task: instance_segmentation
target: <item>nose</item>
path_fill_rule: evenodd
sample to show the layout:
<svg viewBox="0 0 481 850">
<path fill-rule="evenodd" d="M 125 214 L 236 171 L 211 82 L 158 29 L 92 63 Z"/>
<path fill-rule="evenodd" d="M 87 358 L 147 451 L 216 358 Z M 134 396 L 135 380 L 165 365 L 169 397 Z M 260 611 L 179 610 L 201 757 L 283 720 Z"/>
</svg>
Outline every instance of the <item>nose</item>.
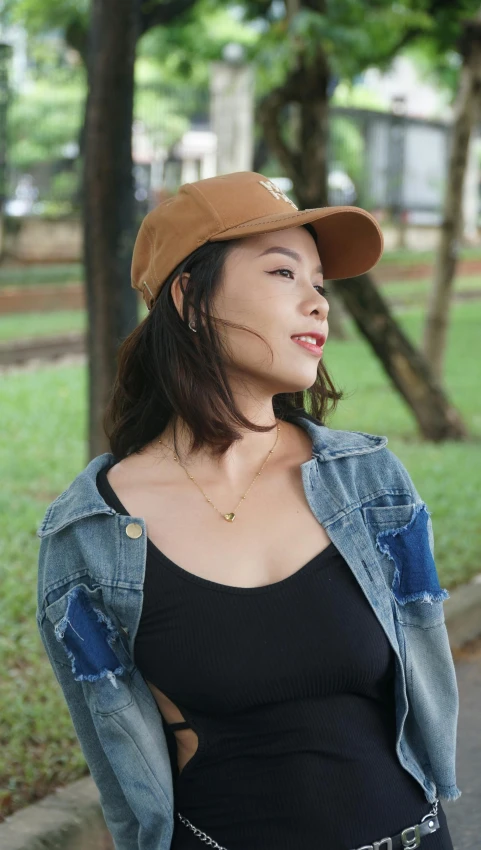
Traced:
<svg viewBox="0 0 481 850">
<path fill-rule="evenodd" d="M 323 319 L 325 320 L 327 317 L 330 309 L 329 304 L 324 296 L 320 296 L 316 300 L 315 306 L 311 312 L 316 313 Z"/>
</svg>

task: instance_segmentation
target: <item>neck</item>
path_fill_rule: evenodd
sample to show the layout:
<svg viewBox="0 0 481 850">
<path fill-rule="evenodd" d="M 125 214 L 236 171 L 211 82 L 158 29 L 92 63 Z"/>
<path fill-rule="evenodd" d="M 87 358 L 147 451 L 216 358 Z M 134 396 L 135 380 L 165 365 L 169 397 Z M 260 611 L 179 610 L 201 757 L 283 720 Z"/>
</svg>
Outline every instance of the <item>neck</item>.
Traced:
<svg viewBox="0 0 481 850">
<path fill-rule="evenodd" d="M 179 461 L 195 479 L 200 478 L 205 485 L 210 481 L 217 483 L 221 480 L 234 486 L 253 478 L 267 458 L 266 468 L 280 452 L 282 447 L 284 423 L 276 419 L 272 411 L 271 417 L 265 417 L 258 423 L 254 418 L 250 420 L 260 424 L 273 426 L 271 431 L 261 433 L 242 428 L 242 437 L 233 443 L 222 457 L 215 457 L 209 448 L 203 447 L 194 453 L 188 454 L 189 444 L 189 430 L 184 421 L 178 421 L 175 426 L 175 444 L 174 440 L 174 427 L 172 421 L 160 436 L 164 445 L 158 444 L 160 451 L 166 446 L 166 453 L 173 461 L 173 452 L 176 451 Z"/>
</svg>

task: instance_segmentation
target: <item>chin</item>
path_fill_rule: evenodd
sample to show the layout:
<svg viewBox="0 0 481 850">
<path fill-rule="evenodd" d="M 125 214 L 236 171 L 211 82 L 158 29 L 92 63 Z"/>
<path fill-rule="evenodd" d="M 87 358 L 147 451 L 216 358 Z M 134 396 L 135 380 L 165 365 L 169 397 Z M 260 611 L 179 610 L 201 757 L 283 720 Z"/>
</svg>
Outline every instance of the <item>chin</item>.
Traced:
<svg viewBox="0 0 481 850">
<path fill-rule="evenodd" d="M 284 380 L 279 380 L 278 388 L 276 390 L 275 394 L 286 393 L 291 393 L 305 391 L 311 388 L 315 383 L 317 379 L 317 369 L 309 376 L 299 376 L 291 381 L 286 381 L 285 377 L 284 375 Z"/>
</svg>

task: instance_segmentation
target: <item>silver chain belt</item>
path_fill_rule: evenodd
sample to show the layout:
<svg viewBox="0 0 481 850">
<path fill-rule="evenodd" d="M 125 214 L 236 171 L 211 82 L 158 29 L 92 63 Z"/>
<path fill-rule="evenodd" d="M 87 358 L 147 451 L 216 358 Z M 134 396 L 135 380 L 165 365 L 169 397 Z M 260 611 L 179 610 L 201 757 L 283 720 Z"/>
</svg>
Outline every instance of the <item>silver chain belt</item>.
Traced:
<svg viewBox="0 0 481 850">
<path fill-rule="evenodd" d="M 215 848 L 215 850 L 227 850 L 227 849 L 218 844 L 215 840 L 210 837 L 204 832 L 195 827 L 188 819 L 184 817 L 177 811 L 177 815 L 181 822 L 194 832 L 194 834 L 200 838 L 200 840 Z"/>
<path fill-rule="evenodd" d="M 177 816 L 183 824 L 193 831 L 196 836 L 203 842 L 217 850 L 227 850 L 227 848 L 221 846 L 212 838 L 204 832 L 197 828 L 186 818 L 177 812 Z M 421 823 L 430 817 L 434 817 L 437 815 L 439 799 L 436 798 L 431 811 L 421 819 Z M 419 845 L 421 839 L 417 839 L 419 843 L 415 844 L 411 842 L 406 846 L 415 850 Z M 392 846 L 392 841 L 390 838 L 382 840 L 381 844 L 390 841 Z"/>
</svg>

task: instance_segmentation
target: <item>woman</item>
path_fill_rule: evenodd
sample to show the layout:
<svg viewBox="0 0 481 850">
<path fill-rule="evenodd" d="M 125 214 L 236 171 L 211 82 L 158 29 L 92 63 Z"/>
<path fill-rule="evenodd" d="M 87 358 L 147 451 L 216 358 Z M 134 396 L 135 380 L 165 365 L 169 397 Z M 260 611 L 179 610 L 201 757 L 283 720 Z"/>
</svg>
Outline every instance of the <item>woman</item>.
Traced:
<svg viewBox="0 0 481 850">
<path fill-rule="evenodd" d="M 197 850 L 202 842 L 221 850 L 338 850 L 416 848 L 453 850 L 440 798 L 459 798 L 454 769 L 458 695 L 442 607 L 448 592 L 440 587 L 433 559 L 430 517 L 407 473 L 379 436 L 331 430 L 321 423 L 339 397 L 321 359 L 328 334 L 328 301 L 322 280 L 358 275 L 371 269 L 382 253 L 382 235 L 374 218 L 357 207 L 335 207 L 301 211 L 263 175 L 242 172 L 188 184 L 149 214 L 139 230 L 132 263 L 132 285 L 143 292 L 150 313 L 120 347 L 117 377 L 104 423 L 112 451 L 96 457 L 48 509 L 41 528 L 37 625 L 64 694 L 117 850 Z"/>
</svg>

